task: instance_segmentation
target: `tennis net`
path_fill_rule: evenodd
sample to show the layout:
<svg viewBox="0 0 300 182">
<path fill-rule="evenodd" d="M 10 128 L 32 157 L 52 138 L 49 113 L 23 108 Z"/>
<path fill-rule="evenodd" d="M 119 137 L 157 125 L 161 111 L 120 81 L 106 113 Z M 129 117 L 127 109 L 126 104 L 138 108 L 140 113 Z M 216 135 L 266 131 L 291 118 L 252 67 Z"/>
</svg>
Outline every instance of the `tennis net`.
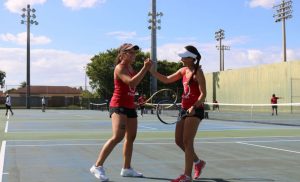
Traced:
<svg viewBox="0 0 300 182">
<path fill-rule="evenodd" d="M 292 126 L 300 126 L 300 103 L 295 103 L 273 104 L 240 104 L 218 103 L 205 103 L 205 110 L 208 115 L 208 119 L 214 120 L 233 121 L 243 121 L 256 123 L 267 124 L 283 125 Z M 276 107 L 277 109 L 277 114 L 276 111 Z"/>
<path fill-rule="evenodd" d="M 89 108 L 90 110 L 94 110 L 107 111 L 109 109 L 108 104 L 109 103 L 90 103 Z"/>
</svg>

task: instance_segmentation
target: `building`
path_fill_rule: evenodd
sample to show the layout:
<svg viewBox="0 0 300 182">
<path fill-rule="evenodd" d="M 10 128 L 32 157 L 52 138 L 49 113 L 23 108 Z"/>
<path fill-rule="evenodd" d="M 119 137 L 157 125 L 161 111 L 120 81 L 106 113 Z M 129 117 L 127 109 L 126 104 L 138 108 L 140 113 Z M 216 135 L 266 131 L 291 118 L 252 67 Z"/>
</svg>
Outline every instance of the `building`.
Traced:
<svg viewBox="0 0 300 182">
<path fill-rule="evenodd" d="M 30 106 L 33 107 L 40 107 L 41 105 L 41 99 L 42 97 L 46 97 L 46 103 L 47 107 L 67 107 L 71 105 L 80 105 L 80 98 L 82 93 L 82 89 L 81 88 L 77 88 L 66 86 L 31 86 L 30 93 Z M 13 89 L 8 91 L 10 95 L 12 98 L 12 102 L 14 106 L 26 106 L 26 101 L 27 89 L 28 88 L 24 87 L 23 88 Z"/>
</svg>

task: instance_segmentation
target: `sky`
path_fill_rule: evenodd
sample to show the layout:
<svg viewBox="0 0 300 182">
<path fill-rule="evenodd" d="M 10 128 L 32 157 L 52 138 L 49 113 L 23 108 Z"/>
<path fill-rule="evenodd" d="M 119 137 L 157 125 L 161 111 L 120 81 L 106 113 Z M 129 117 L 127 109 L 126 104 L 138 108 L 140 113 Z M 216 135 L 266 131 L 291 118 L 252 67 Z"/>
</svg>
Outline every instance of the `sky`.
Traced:
<svg viewBox="0 0 300 182">
<path fill-rule="evenodd" d="M 26 43 L 27 39 L 26 24 L 21 24 L 23 9 L 29 4 L 36 10 L 35 15 L 39 25 L 31 25 L 30 29 L 31 37 L 31 85 L 76 86 L 85 86 L 85 66 L 95 54 L 119 47 L 123 43 L 131 43 L 139 45 L 144 52 L 150 52 L 151 44 L 151 32 L 148 28 L 149 13 L 151 9 L 151 0 L 8 0 L 2 0 L 0 6 L 0 70 L 6 72 L 5 80 L 8 87 L 15 85 L 19 86 L 21 82 L 26 81 Z M 177 54 L 185 45 L 193 45 L 198 48 L 202 56 L 201 63 L 204 73 L 220 71 L 219 52 L 216 48 L 215 32 L 222 28 L 225 32 L 224 45 L 230 46 L 230 50 L 225 51 L 225 69 L 235 69 L 282 62 L 282 23 L 275 23 L 273 16 L 275 12 L 273 6 L 279 4 L 280 0 L 176 0 L 156 0 L 156 6 L 157 12 L 162 12 L 161 23 L 161 29 L 157 31 L 157 59 L 162 60 L 179 61 Z M 300 0 L 293 0 L 293 17 L 286 22 L 287 61 L 300 61 L 300 37 L 299 33 L 300 21 Z"/>
</svg>

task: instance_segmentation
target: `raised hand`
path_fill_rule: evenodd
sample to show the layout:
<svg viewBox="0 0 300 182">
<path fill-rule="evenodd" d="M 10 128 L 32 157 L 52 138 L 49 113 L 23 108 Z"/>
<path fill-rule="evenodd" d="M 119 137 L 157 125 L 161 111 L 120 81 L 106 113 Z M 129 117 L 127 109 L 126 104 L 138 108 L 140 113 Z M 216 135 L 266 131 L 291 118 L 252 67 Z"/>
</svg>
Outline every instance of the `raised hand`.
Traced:
<svg viewBox="0 0 300 182">
<path fill-rule="evenodd" d="M 152 66 L 152 60 L 149 59 L 151 58 L 146 58 L 148 59 L 144 60 L 144 65 L 148 71 Z"/>
</svg>

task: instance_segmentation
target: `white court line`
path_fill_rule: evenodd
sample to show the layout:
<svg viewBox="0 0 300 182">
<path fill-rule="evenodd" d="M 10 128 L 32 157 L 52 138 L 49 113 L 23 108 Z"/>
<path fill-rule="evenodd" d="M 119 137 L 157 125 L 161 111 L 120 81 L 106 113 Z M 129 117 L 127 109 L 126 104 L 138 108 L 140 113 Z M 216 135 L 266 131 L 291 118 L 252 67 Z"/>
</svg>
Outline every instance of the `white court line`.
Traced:
<svg viewBox="0 0 300 182">
<path fill-rule="evenodd" d="M 300 136 L 252 136 L 250 137 L 211 137 L 195 138 L 195 141 L 204 140 L 210 140 L 221 139 L 219 140 L 226 139 L 247 139 L 266 138 L 299 138 Z M 108 139 L 93 138 L 89 139 L 83 139 L 77 138 L 79 139 L 63 139 L 39 140 L 29 140 L 31 139 L 25 140 L 6 140 L 8 141 L 27 142 L 32 142 L 42 141 L 46 142 L 57 141 L 107 141 Z M 135 141 L 140 141 L 140 140 L 144 141 L 149 140 L 174 140 L 174 137 L 164 137 L 160 138 L 152 137 L 149 137 L 145 138 L 138 139 Z M 282 141 L 282 139 L 278 139 L 276 140 L 272 140 L 262 141 L 264 140 L 250 141 L 253 142 L 259 142 L 257 141 L 264 142 L 270 142 L 274 141 L 275 142 Z M 298 139 L 290 139 L 286 141 L 298 141 L 300 140 Z M 283 140 L 285 141 L 287 140 Z M 240 142 L 242 142 L 241 140 Z M 247 142 L 249 142 L 248 140 Z"/>
<path fill-rule="evenodd" d="M 104 142 L 100 142 L 98 143 L 88 143 L 90 144 L 84 143 L 70 143 L 52 144 L 12 144 L 8 144 L 7 147 L 49 147 L 68 146 L 88 146 L 103 145 L 106 143 Z M 206 141 L 198 141 L 193 143 L 198 144 L 234 144 L 239 143 L 237 144 L 253 145 L 245 142 L 255 142 L 253 141 L 210 141 L 212 142 Z M 172 141 L 168 142 L 135 142 L 134 145 L 171 145 L 169 144 L 174 145 L 174 142 Z M 276 140 L 271 142 L 279 141 L 278 142 L 286 141 L 284 142 L 299 142 L 300 140 Z M 266 142 L 270 142 L 268 141 L 263 141 Z M 51 141 L 50 139 L 49 141 Z"/>
<path fill-rule="evenodd" d="M 141 125 L 137 127 L 144 128 L 154 130 L 159 130 L 157 128 L 144 126 L 142 125 Z"/>
<path fill-rule="evenodd" d="M 237 143 L 245 145 L 253 146 L 258 147 L 270 149 L 276 150 L 283 151 L 287 152 L 300 154 L 300 152 L 299 151 L 295 151 L 289 150 L 278 148 L 271 147 L 260 145 L 252 144 L 244 142 L 235 142 Z M 252 141 L 248 141 L 246 142 L 250 142 Z"/>
<path fill-rule="evenodd" d="M 6 122 L 5 129 L 5 133 L 9 132 L 8 131 L 8 121 L 9 123 L 8 119 Z"/>
<path fill-rule="evenodd" d="M 2 141 L 2 143 L 0 155 L 0 182 L 2 182 L 3 171 L 4 165 L 5 150 L 6 148 L 6 141 L 4 141 L 6 140 Z"/>
</svg>

